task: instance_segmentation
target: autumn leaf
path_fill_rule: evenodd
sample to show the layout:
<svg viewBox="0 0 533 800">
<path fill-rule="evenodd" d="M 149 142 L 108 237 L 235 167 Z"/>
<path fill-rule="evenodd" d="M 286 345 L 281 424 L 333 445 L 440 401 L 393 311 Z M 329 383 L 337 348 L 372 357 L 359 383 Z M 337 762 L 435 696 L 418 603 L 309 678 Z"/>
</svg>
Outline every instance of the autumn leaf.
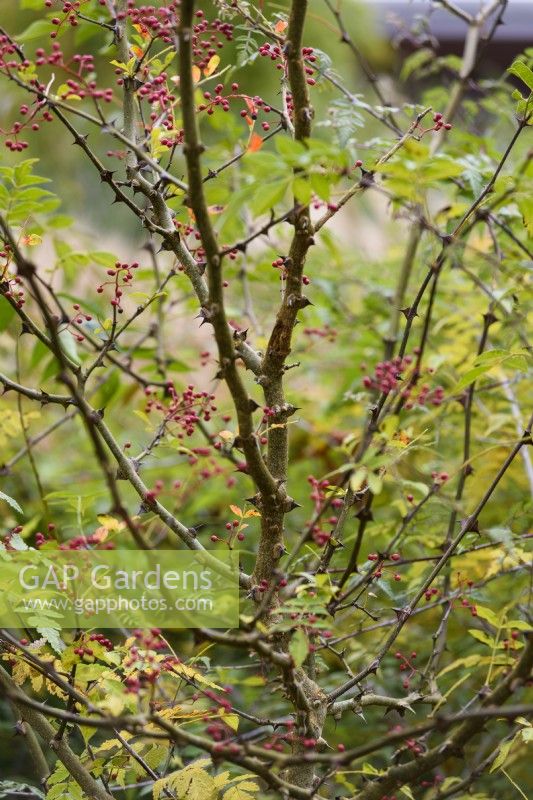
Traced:
<svg viewBox="0 0 533 800">
<path fill-rule="evenodd" d="M 144 40 L 146 40 L 150 39 L 150 35 L 147 29 L 143 26 L 138 24 L 134 24 L 133 26 L 134 28 Z"/>
<path fill-rule="evenodd" d="M 256 133 L 252 133 L 249 141 L 248 148 L 247 147 L 248 152 L 255 152 L 261 149 L 263 145 L 263 139 L 260 135 Z"/>
<path fill-rule="evenodd" d="M 220 56 L 216 54 L 210 57 L 210 59 L 206 67 L 203 72 L 206 77 L 210 76 L 214 73 L 220 62 Z"/>
<path fill-rule="evenodd" d="M 21 242 L 24 245 L 32 247 L 38 245 L 42 243 L 42 237 L 36 234 L 29 234 L 22 237 Z"/>
</svg>

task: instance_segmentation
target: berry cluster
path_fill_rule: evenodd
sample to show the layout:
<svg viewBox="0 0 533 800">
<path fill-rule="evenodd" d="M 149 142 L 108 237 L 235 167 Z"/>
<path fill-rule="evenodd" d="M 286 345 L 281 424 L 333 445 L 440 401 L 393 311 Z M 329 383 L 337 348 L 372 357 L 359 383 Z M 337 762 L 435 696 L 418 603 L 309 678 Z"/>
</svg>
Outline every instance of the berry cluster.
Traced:
<svg viewBox="0 0 533 800">
<path fill-rule="evenodd" d="M 284 256 L 280 256 L 272 262 L 272 266 L 280 271 L 280 280 L 286 280 L 287 276 L 287 271 L 290 266 L 290 259 Z M 311 279 L 307 276 L 302 274 L 302 285 L 310 285 Z"/>
<path fill-rule="evenodd" d="M 443 130 L 449 131 L 453 127 L 452 124 L 445 121 L 442 113 L 437 112 L 433 115 L 433 119 L 434 125 L 427 128 L 417 125 L 417 129 L 420 136 L 421 137 L 430 132 L 437 132 Z"/>
<path fill-rule="evenodd" d="M 234 27 L 231 23 L 217 19 L 210 21 L 206 20 L 203 10 L 198 10 L 195 15 L 199 21 L 193 26 L 192 52 L 199 69 L 205 69 L 209 64 L 211 58 L 216 54 L 217 50 L 222 49 L 225 43 L 233 41 L 233 37 Z"/>
<path fill-rule="evenodd" d="M 402 683 L 403 689 L 409 689 L 411 678 L 415 675 L 418 670 L 411 662 L 417 658 L 417 654 L 416 651 L 412 651 L 409 657 L 405 656 L 401 651 L 396 651 L 395 656 L 399 663 L 399 671 L 405 675 Z"/>
<path fill-rule="evenodd" d="M 309 474 L 306 481 L 311 485 L 310 499 L 312 500 L 315 514 L 318 519 L 321 516 L 321 512 L 328 499 L 326 491 L 330 486 L 329 480 L 320 480 Z M 315 543 L 320 547 L 324 547 L 331 540 L 331 533 L 323 529 L 318 521 L 311 526 L 311 535 Z M 343 504 L 343 499 L 336 497 L 331 500 L 330 505 L 333 510 L 341 508 Z M 324 521 L 330 526 L 335 526 L 339 518 L 334 513 Z M 305 524 L 309 525 L 310 521 Z"/>
<path fill-rule="evenodd" d="M 81 325 L 85 322 L 89 322 L 92 320 L 92 316 L 88 314 L 83 313 L 79 304 L 75 303 L 77 304 L 73 304 L 73 308 L 76 313 L 69 321 L 67 325 L 67 328 L 75 323 L 77 325 Z M 77 341 L 80 342 L 84 341 L 84 336 L 78 333 L 76 329 L 71 333 Z"/>
<path fill-rule="evenodd" d="M 367 555 L 367 560 L 376 564 L 375 569 L 373 569 L 370 580 L 380 579 L 385 571 L 393 565 L 384 563 L 388 560 L 394 563 L 401 560 L 401 555 L 398 553 L 393 553 L 389 556 L 376 553 L 371 553 Z M 393 579 L 398 582 L 402 580 L 401 576 L 398 572 L 394 572 Z"/>
<path fill-rule="evenodd" d="M 88 638 L 89 642 L 95 642 L 102 646 L 109 652 L 113 650 L 114 646 L 111 640 L 109 640 L 103 633 L 93 633 Z M 74 653 L 82 658 L 89 657 L 89 659 L 93 660 L 94 654 L 94 650 L 85 643 L 87 640 L 83 640 L 74 650 Z"/>
<path fill-rule="evenodd" d="M 398 356 L 390 360 L 380 362 L 376 365 L 373 375 L 368 374 L 363 377 L 363 384 L 365 388 L 388 394 L 394 392 L 399 392 L 404 402 L 405 408 L 409 410 L 416 404 L 422 406 L 429 404 L 439 407 L 444 401 L 444 389 L 440 386 L 432 388 L 426 383 L 417 391 L 418 368 L 415 367 L 416 372 L 411 372 L 408 379 L 404 377 L 413 363 L 413 356 L 407 355 L 402 358 Z M 362 364 L 361 369 L 366 370 L 366 365 Z M 429 368 L 427 372 L 432 374 L 433 370 Z"/>
<path fill-rule="evenodd" d="M 366 388 L 378 390 L 384 393 L 388 393 L 397 389 L 402 379 L 402 375 L 408 368 L 411 364 L 413 360 L 411 356 L 407 355 L 402 358 L 397 356 L 391 360 L 379 362 L 376 366 L 373 375 L 366 375 L 363 379 L 363 384 Z"/>
<path fill-rule="evenodd" d="M 162 637 L 160 628 L 152 628 L 147 632 L 137 628 L 133 632 L 136 642 L 130 645 L 128 654 L 123 661 L 123 668 L 128 669 L 134 668 L 138 663 L 143 668 L 126 676 L 123 681 L 129 694 L 138 694 L 146 685 L 154 685 L 163 669 L 167 671 L 172 667 L 164 661 L 159 664 L 153 651 L 160 651 L 166 648 L 166 643 Z"/>
<path fill-rule="evenodd" d="M 276 69 L 286 72 L 287 68 L 284 51 L 279 44 L 271 44 L 267 42 L 260 46 L 258 52 L 260 56 L 267 58 L 276 63 Z M 311 87 L 317 83 L 314 77 L 316 70 L 312 65 L 318 60 L 313 48 L 307 47 L 303 47 L 301 51 L 302 57 L 306 64 L 304 68 L 307 78 L 307 82 Z"/>
<path fill-rule="evenodd" d="M 77 15 L 82 4 L 81 0 L 61 0 L 61 9 L 64 18 L 54 17 L 51 20 L 52 25 L 56 26 L 58 30 L 65 24 L 68 24 L 72 27 L 77 27 L 79 23 L 78 17 Z M 44 5 L 48 8 L 53 8 L 53 0 L 45 0 Z M 53 31 L 50 35 L 52 39 L 57 37 L 57 31 Z"/>
<path fill-rule="evenodd" d="M 130 286 L 133 279 L 133 271 L 139 267 L 138 261 L 130 264 L 117 261 L 114 267 L 107 270 L 107 275 L 113 280 L 107 280 L 101 283 L 97 288 L 97 293 L 102 294 L 105 286 L 113 286 L 113 296 L 110 302 L 111 306 L 119 313 L 123 313 L 123 309 L 121 305 L 121 299 L 123 295 L 123 287 Z"/>
<path fill-rule="evenodd" d="M 329 324 L 325 324 L 322 328 L 316 327 L 306 327 L 303 331 L 304 335 L 311 337 L 316 337 L 326 339 L 330 342 L 334 342 L 338 334 L 338 330 L 331 328 Z"/>
<path fill-rule="evenodd" d="M 72 538 L 65 542 L 59 544 L 57 549 L 65 551 L 79 551 L 94 548 L 106 550 L 111 550 L 115 549 L 115 543 L 111 542 L 103 542 L 101 537 L 98 533 L 94 533 L 87 536 L 83 535 Z M 35 545 L 38 550 L 47 543 L 55 542 L 55 538 L 47 537 L 39 530 L 35 535 Z M 48 526 L 49 535 L 55 530 L 55 525 L 51 522 Z"/>
<path fill-rule="evenodd" d="M 247 512 L 239 518 L 225 524 L 225 528 L 227 532 L 226 537 L 220 537 L 215 534 L 211 535 L 210 539 L 213 542 L 223 542 L 231 549 L 236 541 L 241 542 L 245 541 L 245 535 L 244 531 L 248 526 L 248 524 L 244 522 L 244 517 L 255 516 L 259 513 L 254 510 Z"/>
<path fill-rule="evenodd" d="M 449 480 L 449 474 L 446 472 L 431 471 L 431 476 L 435 485 L 440 486 Z"/>
<path fill-rule="evenodd" d="M 426 601 L 430 601 L 434 598 L 438 597 L 440 593 L 438 589 L 436 587 L 432 587 L 425 592 L 424 596 Z"/>
<path fill-rule="evenodd" d="M 197 423 L 201 420 L 208 422 L 213 412 L 217 411 L 217 406 L 213 404 L 216 396 L 205 391 L 196 391 L 194 384 L 189 384 L 181 393 L 176 389 L 172 381 L 168 381 L 165 388 L 164 393 L 167 399 L 166 403 L 158 397 L 158 391 L 148 386 L 144 391 L 147 401 L 145 408 L 146 413 L 157 411 L 164 413 L 166 421 L 177 423 L 180 430 L 174 434 L 179 440 L 193 435 Z"/>
</svg>

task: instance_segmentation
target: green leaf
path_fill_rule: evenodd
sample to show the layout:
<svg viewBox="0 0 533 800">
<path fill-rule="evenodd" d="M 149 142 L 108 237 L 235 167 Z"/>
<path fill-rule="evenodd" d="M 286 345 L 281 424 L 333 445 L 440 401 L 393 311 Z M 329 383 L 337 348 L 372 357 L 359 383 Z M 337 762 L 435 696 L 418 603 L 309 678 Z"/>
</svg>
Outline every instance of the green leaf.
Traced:
<svg viewBox="0 0 533 800">
<path fill-rule="evenodd" d="M 533 197 L 528 195 L 519 196 L 517 203 L 523 218 L 524 224 L 530 237 L 533 237 Z"/>
<path fill-rule="evenodd" d="M 34 20 L 22 33 L 17 36 L 17 41 L 22 42 L 26 42 L 31 40 L 40 38 L 45 36 L 49 37 L 50 33 L 53 29 L 51 23 L 45 19 L 40 19 L 38 20 Z"/>
<path fill-rule="evenodd" d="M 373 472 L 369 472 L 367 478 L 368 486 L 373 495 L 378 495 L 381 493 L 383 486 L 383 482 L 380 476 Z"/>
<path fill-rule="evenodd" d="M 281 137 L 276 137 L 276 149 L 279 154 L 283 156 L 293 156 L 297 157 L 306 153 L 307 152 L 306 148 L 302 143 L 287 136 Z"/>
<path fill-rule="evenodd" d="M 508 68 L 508 72 L 520 78 L 532 93 L 533 91 L 533 72 L 523 61 L 517 60 Z"/>
<path fill-rule="evenodd" d="M 312 172 L 309 177 L 311 185 L 313 190 L 319 198 L 327 202 L 330 200 L 330 181 L 328 176 L 316 172 Z"/>
<path fill-rule="evenodd" d="M 505 627 L 509 629 L 515 629 L 525 631 L 532 631 L 533 626 L 529 623 L 523 620 L 509 619 L 506 623 Z"/>
<path fill-rule="evenodd" d="M 287 190 L 290 179 L 286 177 L 281 181 L 268 184 L 264 186 L 256 191 L 256 199 L 251 204 L 251 208 L 254 213 L 258 215 L 274 208 L 283 198 Z"/>
<path fill-rule="evenodd" d="M 505 763 L 509 754 L 511 748 L 514 742 L 514 738 L 506 742 L 502 743 L 499 750 L 498 755 L 494 761 L 490 769 L 491 773 L 502 767 Z"/>
<path fill-rule="evenodd" d="M 289 645 L 289 652 L 294 661 L 295 665 L 298 667 L 302 665 L 307 657 L 309 652 L 309 642 L 307 636 L 302 628 L 300 628 L 292 635 Z"/>
<path fill-rule="evenodd" d="M 68 331 L 64 330 L 59 332 L 58 336 L 62 349 L 69 358 L 70 360 L 79 365 L 81 361 L 78 355 L 76 344 L 72 334 Z"/>
<path fill-rule="evenodd" d="M 5 780 L 0 780 L 0 800 L 14 800 L 18 797 L 25 797 L 29 800 L 44 800 L 45 796 L 43 792 L 34 786 L 28 784 Z"/>
<path fill-rule="evenodd" d="M 299 203 L 306 205 L 310 202 L 312 194 L 312 188 L 308 180 L 302 177 L 296 176 L 293 180 L 293 192 Z"/>
<path fill-rule="evenodd" d="M 500 628 L 500 620 L 492 610 L 483 606 L 480 606 L 476 604 L 477 616 L 487 621 L 491 625 L 496 628 Z"/>
<path fill-rule="evenodd" d="M 475 629 L 469 629 L 468 632 L 472 637 L 492 648 L 495 647 L 496 643 L 494 638 L 489 636 L 482 631 Z"/>
<path fill-rule="evenodd" d="M 0 333 L 7 329 L 12 319 L 15 315 L 15 310 L 5 298 L 0 297 Z"/>
<path fill-rule="evenodd" d="M 494 350 L 489 350 L 477 356 L 474 362 L 476 366 L 493 362 L 499 362 L 504 358 L 509 355 L 509 351 L 501 349 L 492 349 Z"/>
<path fill-rule="evenodd" d="M 404 60 L 400 74 L 400 80 L 405 82 L 410 75 L 421 67 L 433 61 L 435 55 L 433 50 L 428 48 L 422 48 L 409 56 Z"/>
<path fill-rule="evenodd" d="M 525 356 L 521 354 L 510 354 L 505 360 L 505 367 L 509 367 L 512 369 L 524 372 L 528 372 L 528 364 L 527 360 Z"/>
<path fill-rule="evenodd" d="M 16 500 L 8 495 L 1 491 L 0 492 L 0 499 L 6 502 L 15 510 L 21 514 L 24 512 Z"/>
<path fill-rule="evenodd" d="M 350 477 L 350 487 L 353 492 L 358 492 L 362 487 L 364 483 L 367 478 L 368 471 L 366 467 L 362 466 L 357 469 Z"/>
<path fill-rule="evenodd" d="M 43 639 L 44 638 L 56 653 L 61 654 L 65 650 L 66 646 L 62 639 L 58 630 L 54 628 L 45 627 L 41 627 L 37 629 Z"/>
<path fill-rule="evenodd" d="M 486 373 L 493 366 L 489 364 L 475 367 L 467 372 L 462 377 L 456 384 L 453 389 L 454 392 L 458 392 L 465 388 L 477 380 L 477 378 Z"/>
</svg>

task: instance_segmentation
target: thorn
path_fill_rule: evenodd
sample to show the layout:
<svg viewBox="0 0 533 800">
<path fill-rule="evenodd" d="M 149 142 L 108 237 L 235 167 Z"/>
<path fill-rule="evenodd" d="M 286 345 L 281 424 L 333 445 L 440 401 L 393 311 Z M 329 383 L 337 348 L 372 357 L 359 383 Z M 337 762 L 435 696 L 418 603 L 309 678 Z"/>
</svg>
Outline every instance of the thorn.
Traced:
<svg viewBox="0 0 533 800">
<path fill-rule="evenodd" d="M 479 524 L 477 518 L 473 520 L 466 518 L 461 521 L 461 527 L 466 526 L 466 530 L 469 532 L 473 532 L 479 534 L 480 534 Z"/>
<path fill-rule="evenodd" d="M 359 182 L 359 186 L 363 188 L 367 188 L 371 186 L 375 183 L 374 176 L 374 172 L 365 170 L 361 168 L 363 175 Z"/>
<path fill-rule="evenodd" d="M 373 521 L 374 518 L 371 510 L 365 506 L 355 515 L 357 519 L 363 521 Z"/>
<path fill-rule="evenodd" d="M 293 498 L 287 497 L 284 504 L 284 509 L 286 513 L 288 513 L 296 508 L 298 508 L 302 507 L 301 504 L 297 503 Z"/>
<path fill-rule="evenodd" d="M 100 178 L 101 182 L 112 182 L 113 174 L 114 176 L 114 171 L 108 170 L 102 170 L 100 174 Z"/>
</svg>

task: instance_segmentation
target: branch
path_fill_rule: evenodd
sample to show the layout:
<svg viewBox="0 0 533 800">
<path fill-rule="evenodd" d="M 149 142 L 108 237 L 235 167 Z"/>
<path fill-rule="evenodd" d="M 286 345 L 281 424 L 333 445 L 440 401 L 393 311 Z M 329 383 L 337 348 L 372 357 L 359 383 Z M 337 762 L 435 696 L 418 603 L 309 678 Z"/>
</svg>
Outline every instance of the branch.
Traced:
<svg viewBox="0 0 533 800">
<path fill-rule="evenodd" d="M 99 782 L 95 780 L 89 771 L 84 767 L 79 758 L 70 748 L 68 744 L 62 739 L 58 741 L 55 737 L 57 732 L 44 716 L 36 710 L 25 705 L 23 712 L 24 719 L 53 751 L 79 786 L 87 795 L 95 800 L 112 800 L 112 797 Z M 17 685 L 5 670 L 0 666 L 0 685 L 6 693 L 20 695 Z"/>
<path fill-rule="evenodd" d="M 523 446 L 531 443 L 531 429 L 533 422 L 533 414 L 522 437 L 515 445 L 499 469 L 493 480 L 474 510 L 462 524 L 459 532 L 446 548 L 443 554 L 426 578 L 410 603 L 398 612 L 398 622 L 395 628 L 388 637 L 376 657 L 355 676 L 330 693 L 329 698 L 330 704 L 351 688 L 359 683 L 364 677 L 378 669 L 384 657 L 396 639 L 415 608 L 456 549 L 466 534 L 475 529 L 479 515 L 485 506 L 516 456 Z"/>
<path fill-rule="evenodd" d="M 278 496 L 279 490 L 262 457 L 252 418 L 250 399 L 237 368 L 237 357 L 232 334 L 227 322 L 224 305 L 222 267 L 222 260 L 205 199 L 200 156 L 204 149 L 200 142 L 197 128 L 192 71 L 191 37 L 194 6 L 193 0 L 184 0 L 181 9 L 181 18 L 178 30 L 180 82 L 184 135 L 184 152 L 187 168 L 189 187 L 187 201 L 194 213 L 206 256 L 208 279 L 208 299 L 204 308 L 206 320 L 212 324 L 219 354 L 220 372 L 227 384 L 236 410 L 239 426 L 239 439 L 245 454 L 249 471 L 262 495 L 274 501 Z"/>
</svg>

